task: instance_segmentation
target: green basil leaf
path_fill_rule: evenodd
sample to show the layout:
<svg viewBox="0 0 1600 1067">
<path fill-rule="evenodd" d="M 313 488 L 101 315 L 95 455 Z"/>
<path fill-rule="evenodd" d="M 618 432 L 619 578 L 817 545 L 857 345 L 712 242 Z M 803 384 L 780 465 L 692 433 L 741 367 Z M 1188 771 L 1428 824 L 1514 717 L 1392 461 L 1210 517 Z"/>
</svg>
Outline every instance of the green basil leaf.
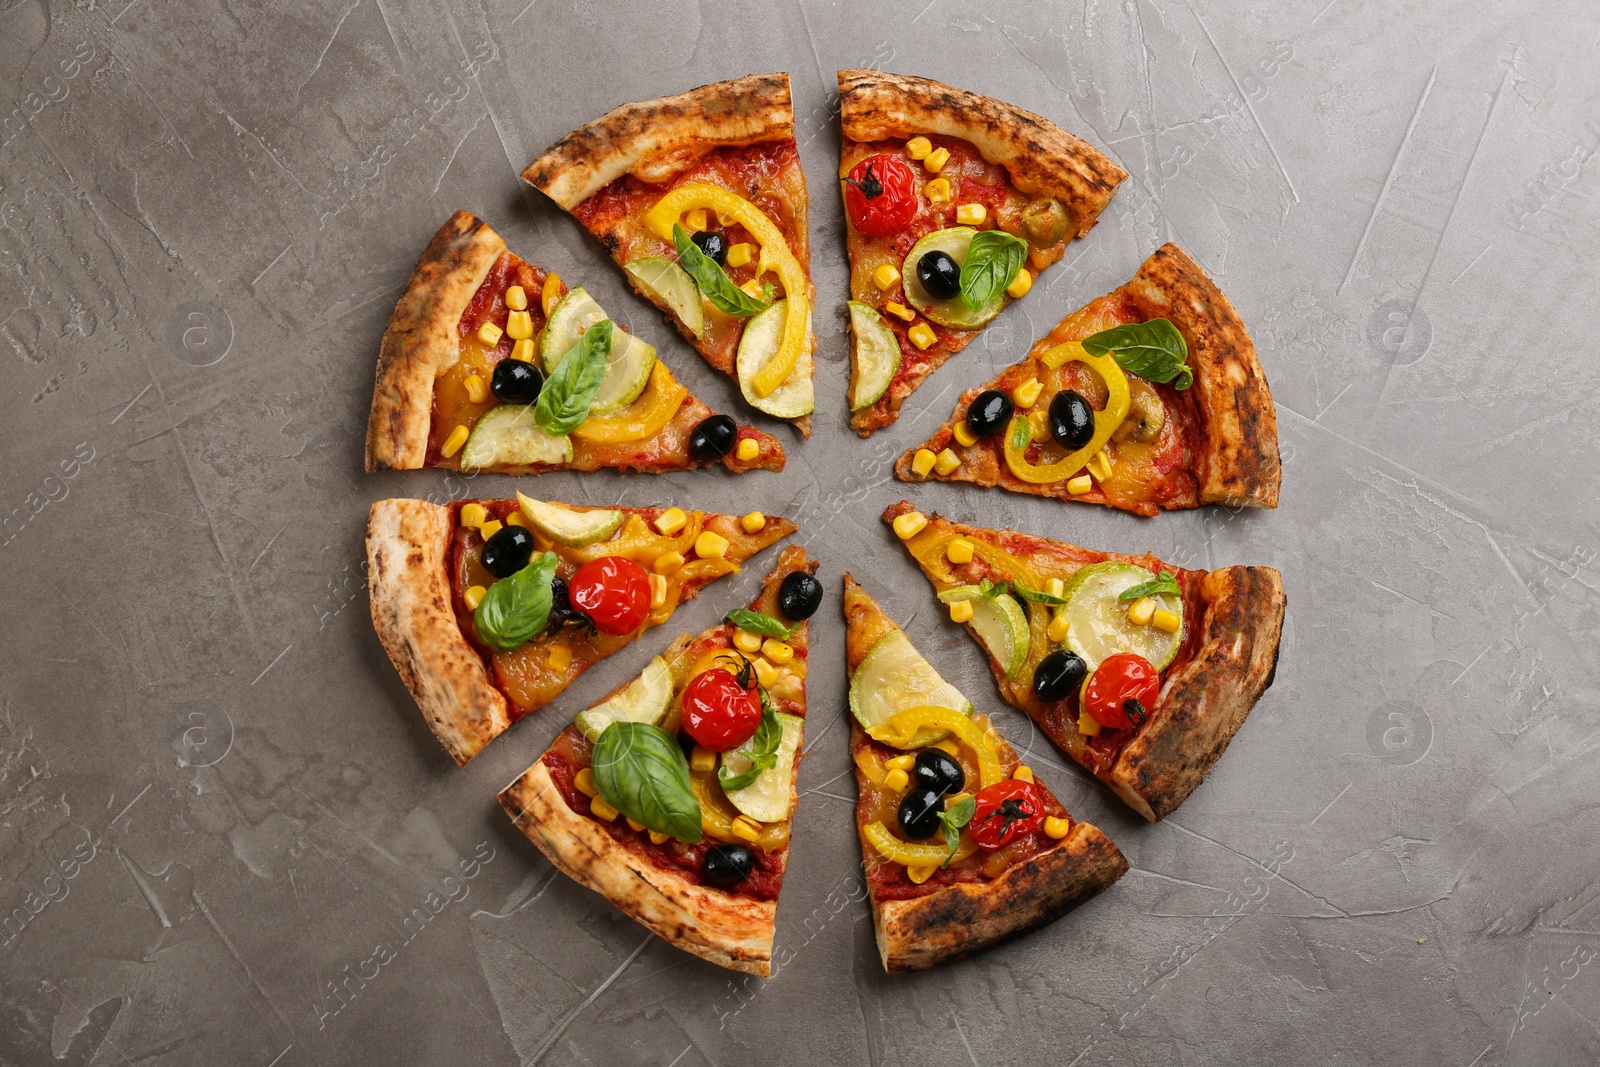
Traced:
<svg viewBox="0 0 1600 1067">
<path fill-rule="evenodd" d="M 980 592 L 983 597 L 989 599 L 994 599 L 1007 593 L 1009 588 L 1006 582 L 996 583 L 984 578 L 979 581 Z"/>
<path fill-rule="evenodd" d="M 609 724 L 593 748 L 592 769 L 597 792 L 623 815 L 655 831 L 689 843 L 702 841 L 700 804 L 691 789 L 689 765 L 677 740 L 657 725 L 623 720 Z"/>
<path fill-rule="evenodd" d="M 752 316 L 764 309 L 770 302 L 770 297 L 766 300 L 759 300 L 746 293 L 729 279 L 722 266 L 701 251 L 681 225 L 675 223 L 672 231 L 680 264 L 687 272 L 700 290 L 718 309 L 731 316 L 744 318 Z M 770 282 L 764 289 L 764 295 L 770 295 Z"/>
<path fill-rule="evenodd" d="M 728 775 L 726 765 L 718 768 L 718 779 L 725 792 L 741 789 L 753 784 L 762 772 L 776 765 L 778 750 L 782 740 L 783 730 L 775 708 L 762 691 L 761 698 L 763 712 L 761 722 L 751 739 L 735 750 L 735 754 L 745 756 L 752 761 L 751 767 L 737 775 Z"/>
<path fill-rule="evenodd" d="M 994 229 L 977 232 L 972 239 L 960 272 L 960 295 L 963 302 L 974 311 L 983 307 L 1009 286 L 1026 260 L 1028 245 L 1026 241 L 1002 230 Z"/>
<path fill-rule="evenodd" d="M 787 626 L 772 616 L 746 608 L 736 608 L 726 615 L 727 620 L 739 628 L 748 632 L 787 641 L 799 625 Z"/>
<path fill-rule="evenodd" d="M 960 830 L 969 824 L 975 812 L 975 796 L 967 796 L 954 805 L 949 807 L 939 815 L 945 842 L 948 849 L 947 857 L 941 867 L 946 867 L 958 851 Z"/>
<path fill-rule="evenodd" d="M 1013 580 L 1012 584 L 1013 590 L 1024 599 L 1034 603 L 1050 606 L 1061 606 L 1067 603 L 1066 599 L 1031 587 L 1022 582 Z"/>
<path fill-rule="evenodd" d="M 1182 590 L 1174 575 L 1164 569 L 1157 578 L 1138 584 L 1123 591 L 1118 598 L 1118 602 L 1126 602 L 1154 595 L 1167 594 L 1182 597 Z"/>
<path fill-rule="evenodd" d="M 481 642 L 498 651 L 508 651 L 517 648 L 542 632 L 548 619 L 553 600 L 551 587 L 558 559 L 553 552 L 545 552 L 519 571 L 491 585 L 473 613 L 474 629 Z"/>
<path fill-rule="evenodd" d="M 1174 324 L 1165 317 L 1141 323 L 1118 326 L 1092 335 L 1081 342 L 1084 349 L 1092 356 L 1102 356 L 1111 353 L 1122 368 L 1152 382 L 1173 383 L 1177 390 L 1186 390 L 1193 382 L 1193 371 L 1186 363 L 1188 351 L 1185 340 Z"/>
<path fill-rule="evenodd" d="M 547 432 L 556 436 L 568 435 L 587 418 L 595 396 L 605 377 L 614 331 L 612 320 L 605 319 L 587 328 L 577 346 L 563 357 L 544 385 L 535 407 L 535 421 Z"/>
<path fill-rule="evenodd" d="M 1031 440 L 1032 432 L 1029 421 L 1024 418 L 1014 419 L 1011 431 L 1013 449 L 1019 452 L 1025 449 Z"/>
</svg>

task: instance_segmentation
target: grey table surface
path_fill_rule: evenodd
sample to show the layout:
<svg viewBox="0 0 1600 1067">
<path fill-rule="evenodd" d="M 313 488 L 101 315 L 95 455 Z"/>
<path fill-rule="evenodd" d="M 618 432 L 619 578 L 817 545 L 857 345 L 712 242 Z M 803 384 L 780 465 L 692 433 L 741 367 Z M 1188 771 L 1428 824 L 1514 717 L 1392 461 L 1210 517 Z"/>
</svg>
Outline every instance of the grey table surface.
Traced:
<svg viewBox="0 0 1600 1067">
<path fill-rule="evenodd" d="M 1600 704 L 1595 244 L 1600 234 L 1600 19 L 1591 3 L 1299 1 L 1281 4 L 880 2 L 620 5 L 406 0 L 282 4 L 0 1 L 0 441 L 0 627 L 0 1064 L 1006 1064 L 1585 1064 L 1600 1061 Z M 424 241 L 452 209 L 473 209 L 529 259 L 588 285 L 718 408 L 746 413 L 735 393 L 626 290 L 594 241 L 516 176 L 536 151 L 613 105 L 771 68 L 790 70 L 813 203 L 813 272 L 820 296 L 817 430 L 780 475 L 548 476 L 535 484 L 553 499 L 764 510 L 797 518 L 831 597 L 815 627 L 808 755 L 771 980 L 746 979 L 678 953 L 551 869 L 493 802 L 577 709 L 631 675 L 677 631 L 700 629 L 753 592 L 770 554 L 601 667 L 459 771 L 429 735 L 368 623 L 361 535 L 368 503 L 388 495 L 510 495 L 512 479 L 362 474 L 361 445 L 377 341 Z M 877 514 L 903 495 L 950 514 L 1201 567 L 1246 561 L 1281 567 L 1291 603 L 1277 680 L 1203 787 L 1169 820 L 1146 826 L 999 702 L 978 649 L 943 617 Z M 1252 329 L 1277 405 L 1285 474 L 1280 509 L 1136 517 L 947 486 L 901 487 L 888 464 L 946 416 L 955 398 L 1170 238 L 1214 274 Z M 1039 111 L 1108 150 L 1132 173 L 1095 232 L 913 398 L 901 423 L 865 443 L 846 432 L 843 225 L 831 181 L 838 140 L 834 70 L 859 65 L 938 77 Z M 1120 843 L 1134 869 L 1098 900 L 1022 941 L 923 976 L 886 977 L 874 954 L 853 823 L 837 582 L 849 566 L 1014 740 L 1068 805 Z"/>
</svg>

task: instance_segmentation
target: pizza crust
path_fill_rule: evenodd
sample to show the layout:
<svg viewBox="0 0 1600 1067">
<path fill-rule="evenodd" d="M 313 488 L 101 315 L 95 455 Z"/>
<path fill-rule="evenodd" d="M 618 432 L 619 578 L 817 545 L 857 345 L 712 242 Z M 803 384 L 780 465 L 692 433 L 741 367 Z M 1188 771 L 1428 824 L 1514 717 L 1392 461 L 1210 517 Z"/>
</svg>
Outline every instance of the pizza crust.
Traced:
<svg viewBox="0 0 1600 1067">
<path fill-rule="evenodd" d="M 370 600 L 373 625 L 382 644 L 436 737 L 461 767 L 510 725 L 507 701 L 490 683 L 483 661 L 463 636 L 453 608 L 447 569 L 447 555 L 453 528 L 451 509 L 419 500 L 393 499 L 375 502 L 370 509 L 367 531 Z"/>
<path fill-rule="evenodd" d="M 869 70 L 838 71 L 843 136 L 862 143 L 930 134 L 957 137 L 974 145 L 987 161 L 1005 166 L 1014 185 L 1025 194 L 1056 196 L 1071 215 L 1073 233 L 1080 237 L 1087 233 L 1128 174 L 1094 147 L 1038 115 L 1006 103 L 928 79 Z"/>
<path fill-rule="evenodd" d="M 457 328 L 467 306 L 506 246 L 502 238 L 468 211 L 458 211 L 439 229 L 423 253 L 391 315 L 381 345 L 366 444 L 366 471 L 396 470 L 422 469 L 426 458 L 435 378 L 458 359 L 460 339 Z"/>
<path fill-rule="evenodd" d="M 526 167 L 520 176 L 568 211 L 610 183 L 630 173 L 646 182 L 661 182 L 689 167 L 712 150 L 793 138 L 793 114 L 788 73 L 749 76 L 703 86 L 678 95 L 620 106 L 562 138 Z"/>
<path fill-rule="evenodd" d="M 1276 662 L 1286 604 L 1280 572 L 1272 568 L 1233 566 L 1210 572 L 1201 580 L 1200 595 L 1205 607 L 1203 645 L 1192 660 L 1168 677 L 1152 719 L 1129 744 L 1102 779 L 1147 820 L 1156 821 L 1175 810 L 1204 780 L 1271 681 Z"/>
<path fill-rule="evenodd" d="M 1130 868 L 1126 859 L 1107 837 L 1093 825 L 1078 822 L 1058 846 L 1014 866 L 999 878 L 989 882 L 954 883 L 926 896 L 906 900 L 871 901 L 880 958 L 890 973 L 924 970 L 982 951 L 1051 922 L 1106 889 Z"/>
</svg>

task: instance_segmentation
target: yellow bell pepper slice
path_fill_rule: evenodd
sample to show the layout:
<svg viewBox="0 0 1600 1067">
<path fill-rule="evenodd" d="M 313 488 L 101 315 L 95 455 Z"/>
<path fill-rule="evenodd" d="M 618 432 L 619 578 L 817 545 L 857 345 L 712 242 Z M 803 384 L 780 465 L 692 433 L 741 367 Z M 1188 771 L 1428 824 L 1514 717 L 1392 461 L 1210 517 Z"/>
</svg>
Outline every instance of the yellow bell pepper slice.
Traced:
<svg viewBox="0 0 1600 1067">
<path fill-rule="evenodd" d="M 913 557 L 940 581 L 952 585 L 961 584 L 949 567 L 947 553 L 949 544 L 962 535 L 951 533 L 934 533 L 930 527 L 907 544 Z M 1030 567 L 1020 558 L 986 542 L 965 538 L 972 543 L 974 557 L 1001 571 L 1036 588 L 1041 586 Z"/>
<path fill-rule="evenodd" d="M 987 787 L 1004 778 L 997 751 L 981 725 L 971 717 L 953 709 L 935 706 L 920 706 L 897 712 L 885 723 L 869 728 L 868 733 L 875 740 L 892 747 L 903 748 L 924 729 L 944 730 L 954 735 L 974 752 L 978 759 L 981 787 Z"/>
<path fill-rule="evenodd" d="M 708 837 L 730 844 L 753 844 L 764 852 L 771 852 L 784 846 L 789 840 L 791 823 L 787 820 L 776 823 L 764 824 L 760 836 L 753 842 L 747 842 L 732 833 L 732 821 L 740 814 L 727 799 L 720 785 L 715 780 L 715 771 L 707 774 L 691 773 L 691 790 L 700 802 L 702 831 Z"/>
<path fill-rule="evenodd" d="M 1095 433 L 1088 444 L 1059 461 L 1035 466 L 1026 460 L 1025 447 L 1016 447 L 1017 418 L 1005 430 L 1004 449 L 1007 466 L 1016 477 L 1031 484 L 1043 484 L 1063 481 L 1079 472 L 1107 443 L 1128 414 L 1130 403 L 1129 388 L 1125 374 L 1113 355 L 1091 356 L 1076 342 L 1068 342 L 1048 350 L 1041 358 L 1046 366 L 1055 369 L 1070 361 L 1084 363 L 1099 374 L 1107 386 L 1109 394 L 1105 408 L 1095 413 Z"/>
<path fill-rule="evenodd" d="M 789 248 L 783 234 L 767 215 L 751 202 L 726 189 L 706 183 L 686 183 L 667 193 L 644 217 L 645 226 L 663 240 L 672 242 L 674 226 L 685 212 L 699 208 L 715 210 L 743 226 L 761 246 L 761 264 L 776 271 L 788 301 L 783 334 L 778 351 L 754 378 L 752 386 L 757 396 L 766 397 L 789 377 L 801 355 L 806 339 L 809 311 L 808 284 L 804 270 Z"/>
<path fill-rule="evenodd" d="M 862 834 L 880 855 L 891 861 L 908 866 L 931 866 L 936 868 L 944 865 L 948 856 L 952 863 L 973 854 L 977 846 L 969 834 L 962 832 L 961 843 L 953 857 L 945 845 L 914 844 L 901 841 L 880 821 L 874 821 L 862 829 Z"/>
<path fill-rule="evenodd" d="M 643 394 L 625 409 L 605 416 L 591 416 L 572 431 L 574 436 L 596 444 L 624 443 L 644 439 L 661 431 L 674 417 L 688 395 L 688 389 L 678 382 L 664 363 L 657 359 L 651 372 L 651 377 Z"/>
<path fill-rule="evenodd" d="M 867 781 L 873 785 L 882 788 L 886 787 L 887 772 L 870 748 L 864 747 L 855 754 L 854 761 Z"/>
</svg>

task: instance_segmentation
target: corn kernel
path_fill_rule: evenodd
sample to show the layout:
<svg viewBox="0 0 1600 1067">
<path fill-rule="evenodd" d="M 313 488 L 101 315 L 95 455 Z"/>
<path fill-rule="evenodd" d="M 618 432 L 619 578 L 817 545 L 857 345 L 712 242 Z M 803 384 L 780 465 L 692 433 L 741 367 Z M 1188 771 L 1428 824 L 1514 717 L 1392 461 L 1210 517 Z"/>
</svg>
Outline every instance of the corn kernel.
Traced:
<svg viewBox="0 0 1600 1067">
<path fill-rule="evenodd" d="M 1045 591 L 1052 596 L 1057 597 L 1063 597 L 1065 590 L 1065 581 L 1061 578 L 1057 577 L 1053 577 L 1046 580 Z"/>
<path fill-rule="evenodd" d="M 740 242 L 730 246 L 727 252 L 726 266 L 732 268 L 740 267 L 752 262 L 754 255 L 752 243 Z"/>
<path fill-rule="evenodd" d="M 946 551 L 946 559 L 953 564 L 963 564 L 968 563 L 973 559 L 975 546 L 971 541 L 964 538 L 957 538 L 949 542 Z"/>
<path fill-rule="evenodd" d="M 661 845 L 671 838 L 668 834 L 653 830 L 649 831 L 649 840 L 654 845 Z"/>
<path fill-rule="evenodd" d="M 685 229 L 692 233 L 706 230 L 708 226 L 708 216 L 706 208 L 696 208 L 686 212 L 683 217 Z"/>
<path fill-rule="evenodd" d="M 564 673 L 571 665 L 572 659 L 572 654 L 570 646 L 557 644 L 551 647 L 547 654 L 547 665 L 550 669 Z"/>
<path fill-rule="evenodd" d="M 725 556 L 729 546 L 729 541 L 721 535 L 709 530 L 704 530 L 697 536 L 694 547 L 696 554 L 702 558 L 721 558 Z"/>
<path fill-rule="evenodd" d="M 531 316 L 527 310 L 509 312 L 505 329 L 506 334 L 514 340 L 530 339 L 533 332 Z"/>
<path fill-rule="evenodd" d="M 755 842 L 761 834 L 761 825 L 749 816 L 742 814 L 732 821 L 731 830 L 733 835 L 748 842 Z"/>
<path fill-rule="evenodd" d="M 591 767 L 584 767 L 577 772 L 574 779 L 574 786 L 584 795 L 592 798 L 598 795 L 598 791 L 594 781 L 593 773 Z"/>
<path fill-rule="evenodd" d="M 1049 440 L 1052 436 L 1048 420 L 1047 409 L 1037 409 L 1028 413 L 1027 418 L 1030 431 L 1030 439 L 1041 441 Z"/>
<path fill-rule="evenodd" d="M 908 140 L 906 146 L 907 153 L 911 159 L 919 161 L 926 159 L 933 150 L 932 143 L 928 137 L 919 135 Z"/>
<path fill-rule="evenodd" d="M 554 306 L 564 295 L 565 287 L 558 274 L 551 272 L 547 276 L 541 291 L 541 307 L 545 316 L 549 316 Z"/>
<path fill-rule="evenodd" d="M 896 517 L 892 523 L 892 527 L 897 536 L 902 540 L 909 540 L 922 530 L 927 524 L 927 518 L 919 512 L 911 511 Z"/>
<path fill-rule="evenodd" d="M 1027 294 L 1031 289 L 1033 281 L 1033 275 L 1025 268 L 1019 268 L 1017 275 L 1006 288 L 1007 294 L 1014 298 L 1020 298 Z"/>
<path fill-rule="evenodd" d="M 1012 779 L 1031 783 L 1035 780 L 1033 772 L 1029 766 L 1025 765 L 1019 764 L 1012 774 Z"/>
<path fill-rule="evenodd" d="M 652 609 L 660 608 L 666 602 L 668 587 L 667 579 L 663 576 L 658 574 L 647 574 L 649 586 L 651 592 L 650 605 Z"/>
<path fill-rule="evenodd" d="M 951 157 L 948 148 L 940 147 L 929 154 L 923 161 L 926 168 L 929 172 L 936 174 L 941 171 Z"/>
<path fill-rule="evenodd" d="M 759 511 L 753 511 L 741 517 L 740 522 L 741 527 L 748 533 L 754 534 L 764 529 L 767 524 L 767 517 Z"/>
<path fill-rule="evenodd" d="M 481 403 L 486 399 L 487 393 L 486 385 L 482 377 L 476 374 L 472 374 L 467 377 L 463 383 L 469 400 L 473 403 Z"/>
<path fill-rule="evenodd" d="M 1070 622 L 1065 614 L 1059 613 L 1053 616 L 1047 627 L 1046 636 L 1049 641 L 1058 644 L 1065 641 L 1070 631 Z"/>
<path fill-rule="evenodd" d="M 463 425 L 457 425 L 451 432 L 441 447 L 441 454 L 446 458 L 453 457 L 465 444 L 469 436 L 469 429 Z"/>
<path fill-rule="evenodd" d="M 1080 735 L 1093 737 L 1098 734 L 1102 728 L 1100 723 L 1089 715 L 1088 710 L 1081 710 L 1077 726 L 1077 730 Z"/>
<path fill-rule="evenodd" d="M 754 299 L 761 300 L 763 296 L 764 288 L 758 276 L 749 280 L 739 287 L 744 293 Z"/>
<path fill-rule="evenodd" d="M 1093 487 L 1091 478 L 1087 474 L 1074 477 L 1068 480 L 1067 488 L 1070 495 L 1081 495 L 1089 492 Z"/>
<path fill-rule="evenodd" d="M 922 190 L 931 203 L 942 204 L 950 202 L 953 198 L 953 191 L 949 180 L 945 178 L 935 178 L 926 183 Z"/>
<path fill-rule="evenodd" d="M 477 335 L 482 344 L 491 348 L 497 345 L 503 335 L 503 330 L 497 325 L 491 322 L 485 322 L 480 326 Z"/>
<path fill-rule="evenodd" d="M 914 865 L 906 867 L 908 878 L 915 884 L 922 884 L 939 868 L 935 865 Z"/>
<path fill-rule="evenodd" d="M 953 435 L 956 441 L 964 447 L 970 447 L 976 443 L 978 437 L 971 431 L 964 419 L 956 424 Z"/>
<path fill-rule="evenodd" d="M 1126 612 L 1126 616 L 1129 622 L 1135 625 L 1143 626 L 1150 622 L 1156 607 L 1155 601 L 1149 597 L 1140 597 L 1129 606 Z"/>
<path fill-rule="evenodd" d="M 590 799 L 591 814 L 602 821 L 612 822 L 620 815 L 620 811 L 614 807 L 602 797 L 596 796 Z"/>
<path fill-rule="evenodd" d="M 786 642 L 773 638 L 767 638 L 762 645 L 762 654 L 776 666 L 783 666 L 791 662 L 794 657 L 794 648 Z"/>
<path fill-rule="evenodd" d="M 481 526 L 487 519 L 487 510 L 481 503 L 472 502 L 466 504 L 461 508 L 459 518 L 460 524 L 464 526 L 475 527 Z"/>
<path fill-rule="evenodd" d="M 897 302 L 889 301 L 885 303 L 885 310 L 889 313 L 907 322 L 911 322 L 915 320 L 916 315 L 915 311 L 908 307 Z"/>
<path fill-rule="evenodd" d="M 1102 449 L 1086 463 L 1086 469 L 1099 481 L 1103 482 L 1111 477 L 1113 468 L 1109 453 L 1106 449 Z"/>
<path fill-rule="evenodd" d="M 925 322 L 919 322 L 908 331 L 908 335 L 914 344 L 921 350 L 925 350 L 935 343 L 937 337 L 932 328 Z"/>
<path fill-rule="evenodd" d="M 963 225 L 974 226 L 981 225 L 987 218 L 987 206 L 974 202 L 958 205 L 956 209 L 956 221 Z"/>
<path fill-rule="evenodd" d="M 481 602 L 487 591 L 485 587 L 480 585 L 472 585 L 464 592 L 463 599 L 469 610 L 475 611 Z"/>
<path fill-rule="evenodd" d="M 696 744 L 692 750 L 689 762 L 692 770 L 702 773 L 708 773 L 715 769 L 717 761 L 717 753 Z"/>
<path fill-rule="evenodd" d="M 1016 406 L 1020 408 L 1030 408 L 1038 401 L 1043 389 L 1042 383 L 1036 378 L 1030 377 L 1012 390 L 1012 398 Z"/>
<path fill-rule="evenodd" d="M 636 821 L 631 818 L 627 818 L 626 821 L 630 829 L 636 832 L 642 832 L 645 828 L 643 824 Z"/>
<path fill-rule="evenodd" d="M 959 747 L 955 741 L 947 738 L 938 742 L 931 746 L 945 752 L 953 757 L 959 758 L 960 752 Z"/>
<path fill-rule="evenodd" d="M 737 444 L 735 453 L 737 460 L 747 463 L 756 460 L 760 453 L 760 443 L 753 438 L 744 438 Z"/>
<path fill-rule="evenodd" d="M 1178 632 L 1181 626 L 1181 617 L 1175 612 L 1165 609 L 1157 609 L 1153 614 L 1151 622 L 1155 628 L 1165 633 L 1172 634 Z"/>
<path fill-rule="evenodd" d="M 683 566 L 685 559 L 681 552 L 671 551 L 658 556 L 652 565 L 652 569 L 658 574 L 667 575 L 673 574 Z"/>
<path fill-rule="evenodd" d="M 523 362 L 533 363 L 536 353 L 534 342 L 531 338 L 524 338 L 514 342 L 510 355 L 510 358 Z"/>
<path fill-rule="evenodd" d="M 727 227 L 736 221 L 735 217 L 719 210 L 714 213 L 720 226 Z"/>
<path fill-rule="evenodd" d="M 1064 838 L 1069 832 L 1071 828 L 1071 820 L 1053 816 L 1046 816 L 1043 827 L 1046 835 L 1054 839 Z"/>
<path fill-rule="evenodd" d="M 759 635 L 740 629 L 735 629 L 732 640 L 734 647 L 740 651 L 752 655 L 760 651 L 763 638 Z"/>
<path fill-rule="evenodd" d="M 974 611 L 972 601 L 959 601 L 950 605 L 949 614 L 952 621 L 958 623 L 966 623 L 972 619 Z"/>
<path fill-rule="evenodd" d="M 946 448 L 937 453 L 935 465 L 935 472 L 941 476 L 949 476 L 961 466 L 961 460 L 951 449 Z"/>
<path fill-rule="evenodd" d="M 487 540 L 499 532 L 503 528 L 503 524 L 498 520 L 489 520 L 479 526 L 479 531 L 484 540 Z"/>
<path fill-rule="evenodd" d="M 889 770 L 885 777 L 885 787 L 891 791 L 897 793 L 905 790 L 909 784 L 909 773 L 903 769 Z"/>
<path fill-rule="evenodd" d="M 775 699 L 784 700 L 799 700 L 803 695 L 803 679 L 795 674 L 787 672 L 782 672 L 771 690 L 771 694 Z"/>
<path fill-rule="evenodd" d="M 913 456 L 911 467 L 912 471 L 919 477 L 925 477 L 933 468 L 937 457 L 931 450 L 924 448 L 919 448 Z"/>
<path fill-rule="evenodd" d="M 687 521 L 687 516 L 683 510 L 677 507 L 671 507 L 657 517 L 654 521 L 654 525 L 658 532 L 665 536 L 673 536 L 683 529 Z"/>
<path fill-rule="evenodd" d="M 755 659 L 753 663 L 756 676 L 759 683 L 763 688 L 771 689 L 778 679 L 778 671 L 772 664 L 765 659 Z"/>
<path fill-rule="evenodd" d="M 528 306 L 526 290 L 520 285 L 513 284 L 507 288 L 504 295 L 505 304 L 510 311 L 525 311 Z"/>
<path fill-rule="evenodd" d="M 505 525 L 510 526 L 526 527 L 527 524 L 519 511 L 510 514 L 505 520 Z"/>
<path fill-rule="evenodd" d="M 885 263 L 875 269 L 872 276 L 875 285 L 882 291 L 886 291 L 899 282 L 901 276 L 899 270 L 891 264 Z"/>
<path fill-rule="evenodd" d="M 896 756 L 884 761 L 883 765 L 888 770 L 900 769 L 909 772 L 915 765 L 915 755 L 906 755 Z"/>
</svg>

